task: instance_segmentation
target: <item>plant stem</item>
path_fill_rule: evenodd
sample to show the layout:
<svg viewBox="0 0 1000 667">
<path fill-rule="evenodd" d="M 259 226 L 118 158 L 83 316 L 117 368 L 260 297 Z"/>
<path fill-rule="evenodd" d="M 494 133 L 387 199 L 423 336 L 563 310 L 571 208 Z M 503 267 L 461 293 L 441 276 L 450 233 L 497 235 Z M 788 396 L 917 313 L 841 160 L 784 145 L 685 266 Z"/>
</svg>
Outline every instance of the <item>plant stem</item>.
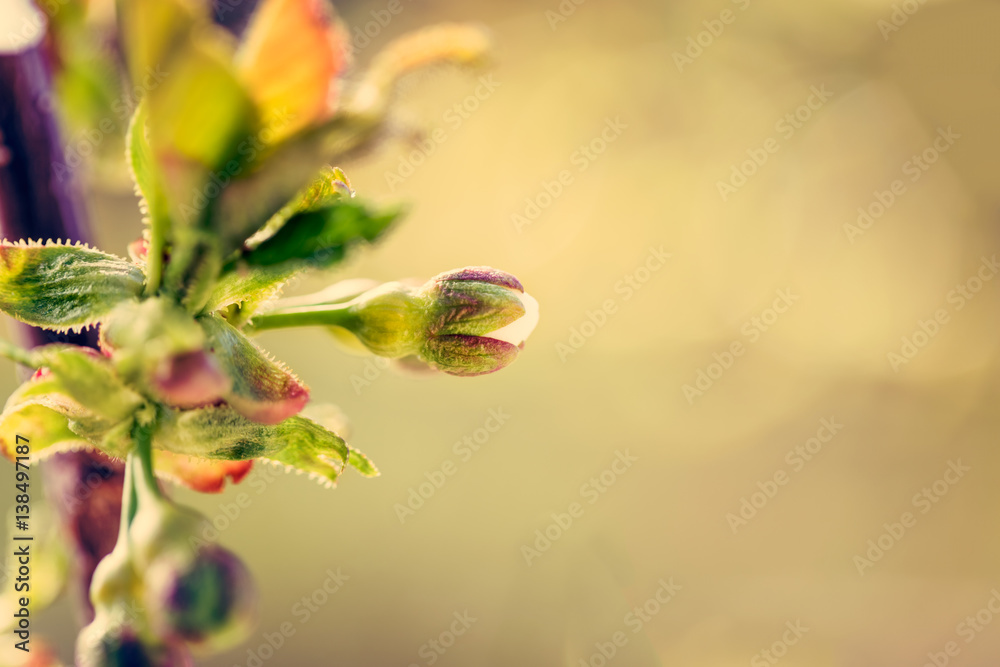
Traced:
<svg viewBox="0 0 1000 667">
<path fill-rule="evenodd" d="M 308 326 L 346 326 L 357 320 L 357 316 L 352 310 L 351 304 L 340 304 L 304 307 L 273 311 L 254 316 L 250 321 L 247 328 L 252 332 L 281 328 Z"/>
<path fill-rule="evenodd" d="M 120 519 L 118 539 L 116 548 L 126 540 L 127 530 L 137 510 L 137 503 L 135 483 L 133 472 L 134 458 L 134 454 L 130 453 L 126 460 L 124 471 L 124 476 L 122 496 L 122 508 L 120 514 Z"/>
<path fill-rule="evenodd" d="M 153 220 L 150 231 L 150 237 L 146 260 L 147 275 L 144 295 L 148 297 L 153 296 L 157 293 L 160 287 L 162 277 L 163 255 L 165 243 L 165 231 L 157 221 Z"/>
<path fill-rule="evenodd" d="M 12 344 L 4 340 L 0 339 L 0 355 L 12 361 L 34 369 L 38 368 L 38 364 L 34 360 L 30 352 L 18 346 Z"/>
<path fill-rule="evenodd" d="M 136 485 L 138 494 L 150 496 L 156 499 L 162 499 L 162 494 L 153 471 L 152 437 L 156 427 L 156 422 L 148 425 L 136 424 L 132 432 L 135 448 L 133 455 L 140 467 L 141 483 Z"/>
</svg>

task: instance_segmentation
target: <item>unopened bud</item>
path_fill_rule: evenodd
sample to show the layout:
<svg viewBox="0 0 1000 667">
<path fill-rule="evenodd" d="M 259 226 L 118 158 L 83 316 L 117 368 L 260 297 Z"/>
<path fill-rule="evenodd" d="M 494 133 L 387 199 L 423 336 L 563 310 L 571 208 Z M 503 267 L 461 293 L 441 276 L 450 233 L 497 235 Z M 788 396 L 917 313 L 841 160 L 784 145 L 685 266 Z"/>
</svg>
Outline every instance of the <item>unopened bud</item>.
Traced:
<svg viewBox="0 0 1000 667">
<path fill-rule="evenodd" d="M 161 360 L 152 377 L 151 382 L 156 393 L 166 404 L 183 409 L 201 407 L 215 403 L 228 391 L 233 382 L 223 373 L 215 359 L 202 350 L 197 350 L 174 355 Z"/>
<path fill-rule="evenodd" d="M 157 645 L 151 645 L 143 640 L 136 622 L 125 613 L 121 611 L 113 614 L 99 613 L 92 622 L 81 631 L 76 644 L 76 667 L 193 667 L 193 662 L 190 654 L 180 642 Z"/>
<path fill-rule="evenodd" d="M 193 556 L 179 552 L 167 553 L 155 560 L 145 573 L 146 597 L 152 627 L 161 635 L 178 637 L 202 649 L 222 650 L 244 640 L 253 626 L 256 602 L 255 589 L 252 578 L 245 566 L 232 552 L 215 545 L 200 548 Z"/>
</svg>

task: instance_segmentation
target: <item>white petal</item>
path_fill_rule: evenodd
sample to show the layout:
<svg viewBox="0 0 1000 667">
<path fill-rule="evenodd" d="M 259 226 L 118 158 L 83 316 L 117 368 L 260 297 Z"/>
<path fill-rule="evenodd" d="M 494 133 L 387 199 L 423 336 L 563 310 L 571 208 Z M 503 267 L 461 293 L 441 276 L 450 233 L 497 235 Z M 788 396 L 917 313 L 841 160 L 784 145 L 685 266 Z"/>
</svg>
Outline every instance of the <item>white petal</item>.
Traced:
<svg viewBox="0 0 1000 667">
<path fill-rule="evenodd" d="M 488 334 L 487 337 L 504 341 L 518 346 L 525 341 L 537 325 L 539 318 L 539 305 L 536 299 L 526 293 L 515 293 L 520 299 L 525 310 L 525 314 L 513 322 Z"/>
</svg>

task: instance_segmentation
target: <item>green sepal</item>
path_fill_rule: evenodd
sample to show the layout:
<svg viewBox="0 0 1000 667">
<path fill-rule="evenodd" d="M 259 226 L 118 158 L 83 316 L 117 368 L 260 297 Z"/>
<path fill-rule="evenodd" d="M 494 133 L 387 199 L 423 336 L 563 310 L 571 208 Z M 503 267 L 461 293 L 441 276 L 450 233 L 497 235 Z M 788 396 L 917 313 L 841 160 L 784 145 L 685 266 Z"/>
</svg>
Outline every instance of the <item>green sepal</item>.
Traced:
<svg viewBox="0 0 1000 667">
<path fill-rule="evenodd" d="M 475 281 L 441 281 L 432 286 L 433 301 L 430 330 L 435 335 L 445 335 L 456 334 L 478 336 L 485 335 L 517 320 L 525 314 L 523 303 L 514 291 L 504 286 Z"/>
<path fill-rule="evenodd" d="M 27 324 L 53 330 L 77 330 L 96 324 L 120 302 L 140 296 L 145 279 L 140 269 L 127 260 L 81 245 L 65 245 L 59 242 L 29 243 L 4 241 L 0 246 L 0 310 Z"/>
<path fill-rule="evenodd" d="M 206 334 L 208 349 L 223 371 L 232 381 L 232 387 L 223 397 L 235 409 L 248 418 L 261 423 L 275 424 L 301 411 L 308 401 L 308 390 L 295 375 L 260 349 L 241 332 L 216 315 L 210 315 L 199 320 Z"/>
<path fill-rule="evenodd" d="M 194 318 L 171 300 L 166 298 L 157 297 L 148 299 L 123 303 L 110 313 L 101 326 L 100 342 L 103 349 L 111 350 L 118 371 L 127 382 L 141 383 L 147 380 L 162 362 L 172 356 L 203 349 L 205 341 L 205 333 Z"/>
</svg>

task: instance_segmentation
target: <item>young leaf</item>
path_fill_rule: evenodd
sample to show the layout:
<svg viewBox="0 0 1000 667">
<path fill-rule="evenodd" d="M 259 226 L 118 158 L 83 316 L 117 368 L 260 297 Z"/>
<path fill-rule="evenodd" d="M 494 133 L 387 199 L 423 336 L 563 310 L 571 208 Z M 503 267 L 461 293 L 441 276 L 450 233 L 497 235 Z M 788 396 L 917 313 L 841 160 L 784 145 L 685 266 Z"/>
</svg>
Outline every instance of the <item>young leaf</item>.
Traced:
<svg viewBox="0 0 1000 667">
<path fill-rule="evenodd" d="M 224 42 L 214 43 L 209 34 L 196 38 L 189 35 L 187 44 L 178 50 L 166 64 L 170 74 L 148 93 L 150 142 L 159 160 L 182 158 L 210 170 L 219 169 L 238 156 L 238 143 L 251 139 L 256 120 L 252 104 L 233 70 Z M 206 184 L 207 198 L 212 197 Z"/>
<path fill-rule="evenodd" d="M 282 265 L 251 269 L 231 264 L 215 285 L 205 308 L 209 313 L 234 304 L 240 305 L 240 319 L 244 321 L 262 304 L 277 296 L 287 281 L 308 266 L 297 261 Z M 301 191 L 259 230 L 242 244 L 247 251 L 255 249 L 271 238 L 284 227 L 289 220 L 300 214 L 322 210 L 354 195 L 347 177 L 339 168 L 325 167 L 318 178 Z"/>
<path fill-rule="evenodd" d="M 142 397 L 127 387 L 118 376 L 109 359 L 88 348 L 57 344 L 36 348 L 33 352 L 39 366 L 44 366 L 56 377 L 63 391 L 89 410 L 113 422 L 118 422 L 134 413 L 143 402 Z"/>
<path fill-rule="evenodd" d="M 147 107 L 143 100 L 138 106 L 128 127 L 126 138 L 126 156 L 137 194 L 140 198 L 140 208 L 145 216 L 144 221 L 148 226 L 148 245 L 142 249 L 145 256 L 142 263 L 147 266 L 147 293 L 154 293 L 158 289 L 161 278 L 162 256 L 170 232 L 169 225 L 170 221 L 168 207 L 159 175 L 146 134 Z"/>
<path fill-rule="evenodd" d="M 361 241 L 372 242 L 378 238 L 400 214 L 400 210 L 376 212 L 352 200 L 336 202 L 331 206 L 315 210 L 310 210 L 294 215 L 272 236 L 244 256 L 246 263 L 251 266 L 267 267 L 295 261 L 301 268 L 327 268 L 343 259 L 346 251 L 351 245 Z"/>
<path fill-rule="evenodd" d="M 346 67 L 349 56 L 349 38 L 327 0 L 263 0 L 254 13 L 236 58 L 239 74 L 257 105 L 263 124 L 268 125 L 280 114 L 288 115 L 290 122 L 280 125 L 267 139 L 268 143 L 279 143 L 299 130 L 328 115 L 336 100 L 336 80 Z"/>
<path fill-rule="evenodd" d="M 371 460 L 366 455 L 355 449 L 351 448 L 348 463 L 359 472 L 366 477 L 375 477 L 380 475 L 380 473 Z"/>
<path fill-rule="evenodd" d="M 354 192 L 346 175 L 341 169 L 327 166 L 322 169 L 319 176 L 308 186 L 297 194 L 295 198 L 283 207 L 280 211 L 270 218 L 264 226 L 245 241 L 244 247 L 251 250 L 256 248 L 262 243 L 275 235 L 291 218 L 297 214 L 320 210 L 331 206 L 343 199 L 349 199 L 354 196 Z"/>
<path fill-rule="evenodd" d="M 58 330 L 81 329 L 96 323 L 122 301 L 140 296 L 143 288 L 143 274 L 132 262 L 83 246 L 64 245 L 57 242 L 44 244 L 0 242 L 0 310 L 25 323 L 45 328 Z"/>
<path fill-rule="evenodd" d="M 217 214 L 231 229 L 245 232 L 244 239 L 262 226 L 282 209 L 308 179 L 317 173 L 323 165 L 363 151 L 381 136 L 387 117 L 388 100 L 399 78 L 420 68 L 447 63 L 477 66 L 486 60 L 490 47 L 489 37 L 483 29 L 470 25 L 452 24 L 439 26 L 405 36 L 390 44 L 373 62 L 370 71 L 337 113 L 320 125 L 302 130 L 269 153 L 267 163 L 253 173 L 230 184 L 219 198 Z"/>
<path fill-rule="evenodd" d="M 232 381 L 232 389 L 224 395 L 224 399 L 237 411 L 249 419 L 265 424 L 276 424 L 300 412 L 308 401 L 309 395 L 308 389 L 289 371 L 281 364 L 273 360 L 243 334 L 218 316 L 210 315 L 199 320 L 208 337 L 208 348 L 224 372 Z"/>
<path fill-rule="evenodd" d="M 88 421 L 95 425 L 98 420 L 82 406 L 64 393 L 64 389 L 58 379 L 50 373 L 40 373 L 19 387 L 8 400 L 0 418 L 0 453 L 11 460 L 15 460 L 17 444 L 23 444 L 24 437 L 28 440 L 29 453 L 32 463 L 54 452 L 93 446 L 93 443 L 70 428 L 73 420 Z"/>
<path fill-rule="evenodd" d="M 278 266 L 265 268 L 255 268 L 239 267 L 224 274 L 217 282 L 205 307 L 206 312 L 214 312 L 235 304 L 240 306 L 240 321 L 246 321 L 260 305 L 278 296 L 284 286 L 300 269 L 295 266 Z"/>
<path fill-rule="evenodd" d="M 161 429 L 154 435 L 154 448 L 201 457 L 234 461 L 255 458 L 262 458 L 295 468 L 331 483 L 335 482 L 351 454 L 351 450 L 339 436 L 308 419 L 298 416 L 291 417 L 276 425 L 266 425 L 248 420 L 227 405 L 188 411 L 167 413 Z"/>
<path fill-rule="evenodd" d="M 132 81 L 142 81 L 149 73 L 158 71 L 196 25 L 210 21 L 206 3 L 195 0 L 130 0 L 118 3 L 121 38 Z"/>
<path fill-rule="evenodd" d="M 24 438 L 28 440 L 30 461 L 35 462 L 55 452 L 91 447 L 91 443 L 69 429 L 67 418 L 53 410 L 38 404 L 24 404 L 5 410 L 0 416 L 0 453 L 11 461 L 16 460 L 16 445 L 25 443 Z"/>
</svg>

